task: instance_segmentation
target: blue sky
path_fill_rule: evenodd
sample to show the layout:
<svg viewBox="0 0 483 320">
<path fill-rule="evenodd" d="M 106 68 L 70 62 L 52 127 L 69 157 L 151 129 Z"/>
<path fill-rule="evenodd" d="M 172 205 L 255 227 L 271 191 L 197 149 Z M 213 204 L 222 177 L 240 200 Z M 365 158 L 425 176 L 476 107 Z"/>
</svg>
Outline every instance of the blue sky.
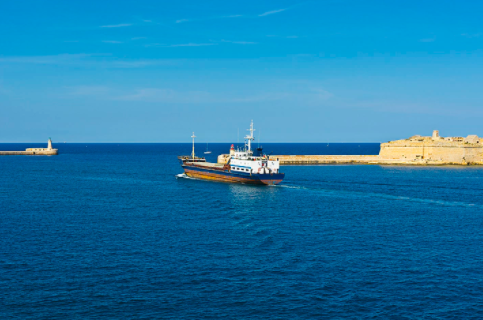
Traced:
<svg viewBox="0 0 483 320">
<path fill-rule="evenodd" d="M 202 142 L 236 142 L 238 129 L 244 134 L 252 118 L 264 142 L 377 142 L 403 138 L 416 134 L 428 135 L 437 128 L 443 136 L 477 134 L 483 136 L 481 121 L 483 114 L 483 27 L 481 21 L 483 2 L 479 1 L 251 1 L 19 1 L 0 1 L 0 142 L 24 142 L 43 141 L 50 136 L 56 141 L 79 142 L 189 142 L 193 130 Z"/>
</svg>

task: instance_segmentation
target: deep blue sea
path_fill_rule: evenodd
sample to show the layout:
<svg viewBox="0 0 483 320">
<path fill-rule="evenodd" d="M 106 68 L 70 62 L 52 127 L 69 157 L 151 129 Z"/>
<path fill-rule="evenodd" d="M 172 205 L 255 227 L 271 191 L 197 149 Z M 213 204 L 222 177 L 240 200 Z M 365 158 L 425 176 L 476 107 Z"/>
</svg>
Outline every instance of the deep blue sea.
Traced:
<svg viewBox="0 0 483 320">
<path fill-rule="evenodd" d="M 175 156 L 190 153 L 191 144 L 56 144 L 59 156 L 0 156 L 0 319 L 483 319 L 483 167 L 410 167 L 359 165 L 283 166 L 286 178 L 280 186 L 267 187 L 209 182 L 176 177 L 183 172 Z M 378 154 L 379 144 L 264 144 L 265 151 L 275 154 Z M 228 153 L 229 144 L 209 144 L 213 161 L 219 153 Z M 46 144 L 0 144 L 0 150 L 19 150 Z M 207 146 L 198 144 L 200 154 Z"/>
</svg>

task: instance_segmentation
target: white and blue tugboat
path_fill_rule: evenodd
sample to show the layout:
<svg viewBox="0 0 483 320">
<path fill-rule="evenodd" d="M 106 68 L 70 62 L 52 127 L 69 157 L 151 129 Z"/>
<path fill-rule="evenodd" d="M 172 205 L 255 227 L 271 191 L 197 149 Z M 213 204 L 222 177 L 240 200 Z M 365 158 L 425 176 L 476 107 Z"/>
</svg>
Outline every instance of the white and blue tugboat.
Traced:
<svg viewBox="0 0 483 320">
<path fill-rule="evenodd" d="M 280 162 L 277 160 L 270 160 L 268 155 L 264 155 L 261 148 L 257 148 L 257 155 L 253 154 L 251 143 L 254 139 L 253 132 L 253 120 L 249 129 L 250 134 L 245 137 L 245 144 L 243 149 L 236 150 L 232 144 L 230 154 L 219 157 L 218 163 L 212 163 L 206 162 L 205 158 L 200 158 L 195 156 L 194 147 L 194 132 L 193 135 L 193 147 L 191 156 L 178 156 L 179 159 L 186 175 L 190 177 L 209 180 L 238 183 L 265 185 L 275 185 L 281 182 L 284 178 L 285 174 L 280 172 Z"/>
</svg>

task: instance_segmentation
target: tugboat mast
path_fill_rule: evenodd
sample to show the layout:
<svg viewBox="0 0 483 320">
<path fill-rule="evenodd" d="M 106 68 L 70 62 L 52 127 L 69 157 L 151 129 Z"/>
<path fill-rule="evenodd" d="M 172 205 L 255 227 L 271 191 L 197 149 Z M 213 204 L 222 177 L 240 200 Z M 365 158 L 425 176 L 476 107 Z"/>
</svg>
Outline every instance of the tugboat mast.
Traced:
<svg viewBox="0 0 483 320">
<path fill-rule="evenodd" d="M 255 129 L 253 129 L 253 120 L 251 120 L 251 122 L 250 129 L 246 129 L 249 131 L 250 131 L 250 135 L 248 135 L 244 138 L 247 140 L 248 153 L 251 153 L 251 141 L 254 140 L 253 131 L 255 131 Z"/>
</svg>

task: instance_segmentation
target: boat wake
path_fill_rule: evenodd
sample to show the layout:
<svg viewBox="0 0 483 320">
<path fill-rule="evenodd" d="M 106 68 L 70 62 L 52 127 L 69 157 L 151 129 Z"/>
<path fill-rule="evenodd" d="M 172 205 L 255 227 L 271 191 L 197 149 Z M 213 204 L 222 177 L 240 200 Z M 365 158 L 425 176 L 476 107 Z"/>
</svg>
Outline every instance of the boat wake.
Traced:
<svg viewBox="0 0 483 320">
<path fill-rule="evenodd" d="M 292 189 L 309 189 L 303 186 L 289 185 L 283 184 L 281 185 L 273 185 L 273 187 L 287 188 Z"/>
<path fill-rule="evenodd" d="M 322 195 L 330 197 L 353 197 L 355 196 L 361 198 L 379 198 L 388 200 L 393 201 L 398 201 L 417 202 L 426 204 L 431 205 L 448 206 L 459 207 L 483 207 L 483 206 L 477 204 L 455 201 L 449 201 L 434 199 L 411 197 L 402 196 L 371 192 L 367 192 L 349 191 L 339 190 L 320 188 L 314 188 L 302 186 L 290 185 L 279 185 L 275 187 L 303 190 L 317 192 Z"/>
<path fill-rule="evenodd" d="M 178 179 L 185 179 L 196 180 L 200 180 L 192 177 L 187 176 L 185 173 L 181 173 L 183 174 L 178 174 L 175 176 L 177 180 Z"/>
</svg>

